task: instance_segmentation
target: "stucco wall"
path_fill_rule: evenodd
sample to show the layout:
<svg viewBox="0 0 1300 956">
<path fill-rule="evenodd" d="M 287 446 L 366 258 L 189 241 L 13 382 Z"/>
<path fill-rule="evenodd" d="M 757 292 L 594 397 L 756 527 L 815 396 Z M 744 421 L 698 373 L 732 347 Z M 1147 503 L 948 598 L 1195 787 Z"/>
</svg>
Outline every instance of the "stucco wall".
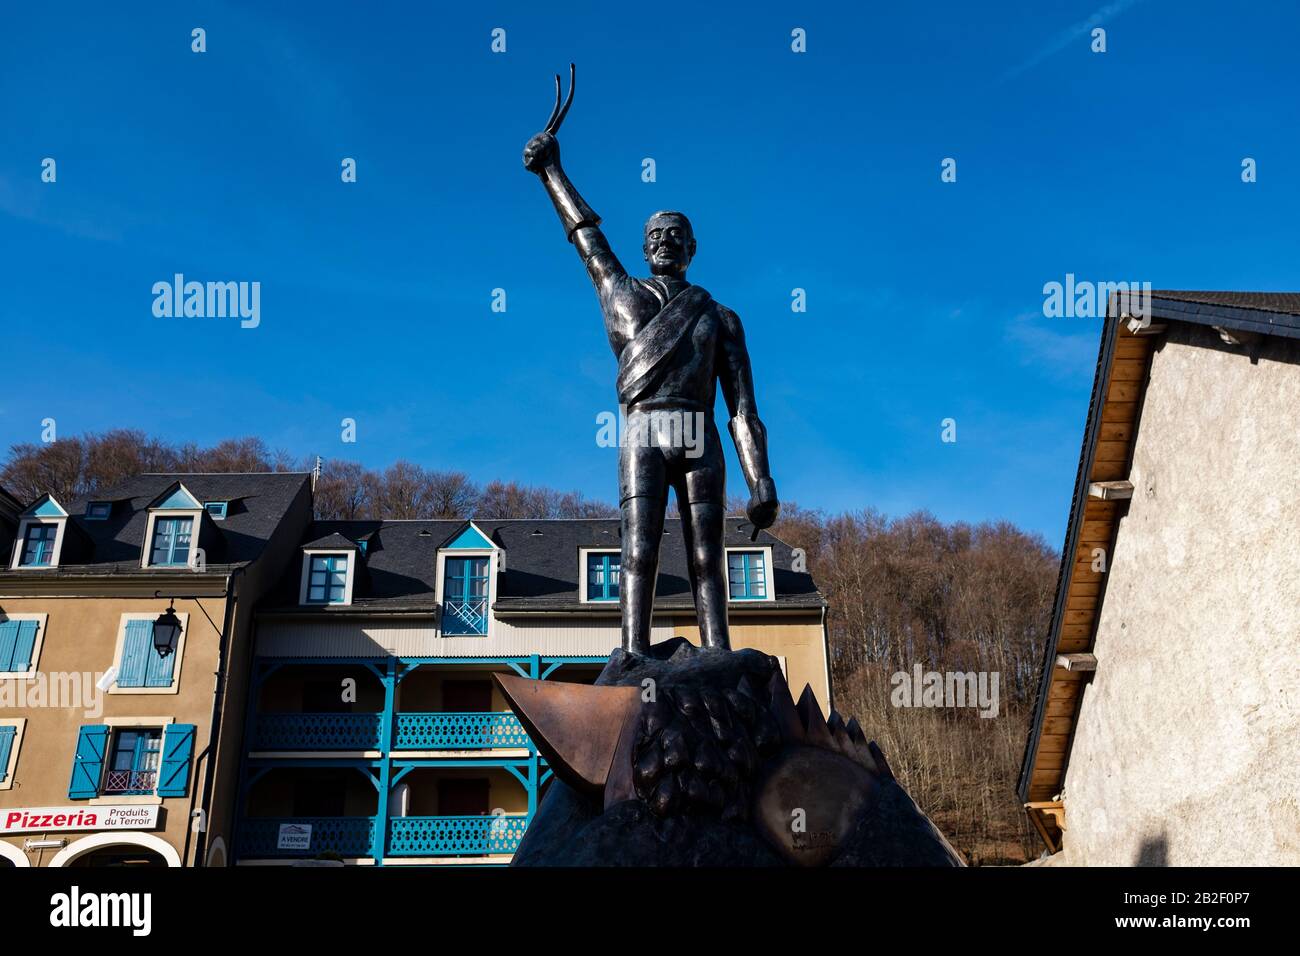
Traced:
<svg viewBox="0 0 1300 956">
<path fill-rule="evenodd" d="M 123 613 L 159 614 L 168 604 L 167 600 L 110 598 L 0 598 L 4 614 L 47 613 L 48 622 L 37 665 L 47 684 L 58 675 L 83 674 L 81 686 L 96 697 L 83 697 L 76 707 L 47 695 L 41 706 L 4 706 L 5 698 L 0 698 L 0 717 L 25 717 L 27 721 L 11 789 L 0 790 L 0 808 L 87 807 L 89 801 L 68 799 L 68 787 L 81 724 L 103 724 L 107 718 L 171 718 L 171 722 L 196 724 L 195 754 L 203 748 L 208 738 L 218 635 L 209 620 L 222 623 L 225 603 L 221 597 L 175 601 L 176 613 L 188 615 L 176 694 L 98 693 L 92 685 L 113 663 Z M 152 803 L 162 806 L 159 828 L 149 831 L 182 852 L 189 823 L 190 795 L 183 798 L 121 797 L 111 803 Z M 21 849 L 27 840 L 66 837 L 70 843 L 85 834 L 78 831 L 47 834 L 31 833 L 1 838 Z M 55 852 L 47 850 L 29 853 L 30 865 L 47 865 Z M 191 791 L 198 777 L 191 765 Z"/>
<path fill-rule="evenodd" d="M 1087 865 L 1299 864 L 1300 812 L 1294 785 L 1300 778 L 1300 374 L 1300 345 L 1266 338 L 1254 361 L 1241 349 L 1224 346 L 1212 329 L 1172 322 L 1164 345 L 1155 353 L 1130 472 L 1135 494 L 1119 527 L 1096 636 L 1097 672 L 1084 693 L 1065 783 L 1067 826 L 1063 862 Z"/>
</svg>

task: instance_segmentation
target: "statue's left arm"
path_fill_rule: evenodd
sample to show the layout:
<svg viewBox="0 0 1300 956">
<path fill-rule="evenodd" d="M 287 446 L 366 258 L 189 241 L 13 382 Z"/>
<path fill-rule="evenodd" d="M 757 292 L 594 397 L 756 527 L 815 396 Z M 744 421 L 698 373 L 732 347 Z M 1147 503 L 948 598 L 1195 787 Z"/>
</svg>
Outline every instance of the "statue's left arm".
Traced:
<svg viewBox="0 0 1300 956">
<path fill-rule="evenodd" d="M 769 466 L 766 430 L 758 415 L 750 361 L 739 316 L 725 306 L 717 305 L 722 332 L 718 353 L 717 372 L 730 417 L 729 427 L 751 496 L 747 511 L 756 530 L 769 527 L 775 522 L 779 509 L 779 502 Z"/>
</svg>

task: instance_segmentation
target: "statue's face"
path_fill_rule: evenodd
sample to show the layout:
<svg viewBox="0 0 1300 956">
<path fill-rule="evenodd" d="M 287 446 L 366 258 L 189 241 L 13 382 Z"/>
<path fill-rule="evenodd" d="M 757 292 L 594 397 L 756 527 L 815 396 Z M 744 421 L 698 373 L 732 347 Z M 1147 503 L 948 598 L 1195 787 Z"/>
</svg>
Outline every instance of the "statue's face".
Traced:
<svg viewBox="0 0 1300 956">
<path fill-rule="evenodd" d="M 684 275 L 695 253 L 696 245 L 690 224 L 684 217 L 670 216 L 655 216 L 646 223 L 643 251 L 652 273 L 656 275 Z"/>
</svg>

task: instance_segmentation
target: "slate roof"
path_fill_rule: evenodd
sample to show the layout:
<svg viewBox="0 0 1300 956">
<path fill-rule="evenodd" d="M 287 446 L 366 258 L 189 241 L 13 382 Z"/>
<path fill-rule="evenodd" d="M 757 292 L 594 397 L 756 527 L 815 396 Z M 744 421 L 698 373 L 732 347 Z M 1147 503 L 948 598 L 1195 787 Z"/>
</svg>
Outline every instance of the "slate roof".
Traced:
<svg viewBox="0 0 1300 956">
<path fill-rule="evenodd" d="M 299 613 L 344 614 L 435 611 L 437 551 L 466 526 L 465 520 L 416 520 L 412 521 L 316 521 L 303 538 L 310 543 L 339 534 L 352 542 L 369 535 L 368 547 L 354 584 L 352 605 L 299 607 L 301 561 L 294 562 L 263 603 L 265 610 Z M 582 613 L 617 613 L 617 603 L 594 605 L 579 601 L 579 548 L 620 549 L 619 519 L 475 519 L 475 525 L 505 552 L 505 569 L 494 586 L 491 605 L 499 613 L 559 611 Z M 790 546 L 764 531 L 752 545 L 739 517 L 726 519 L 726 546 L 772 547 L 776 601 L 761 604 L 766 609 L 821 608 L 826 604 L 809 574 L 790 570 L 794 562 Z M 693 609 L 679 520 L 668 520 L 662 549 L 656 609 Z"/>
<path fill-rule="evenodd" d="M 1277 292 L 1193 291 L 1153 290 L 1150 294 L 1151 319 L 1158 321 L 1173 320 L 1276 336 L 1300 338 L 1300 293 Z M 1140 294 L 1134 291 L 1114 293 L 1109 304 L 1108 315 L 1114 316 L 1136 311 L 1129 306 Z"/>
<path fill-rule="evenodd" d="M 141 474 L 89 496 L 58 502 L 69 512 L 69 528 L 82 536 L 81 555 L 69 554 L 67 548 L 58 568 L 0 571 L 0 576 L 15 577 L 141 573 L 168 576 L 193 573 L 184 569 L 140 568 L 149 504 L 179 480 L 200 501 L 231 501 L 225 520 L 214 521 L 204 513 L 206 540 L 215 540 L 217 547 L 206 547 L 207 570 L 222 573 L 257 559 L 300 493 L 306 495 L 309 473 L 276 473 L 210 474 Z M 106 520 L 86 521 L 84 515 L 89 501 L 114 501 L 112 512 Z"/>
<path fill-rule="evenodd" d="M 360 550 L 358 543 L 336 531 L 326 534 L 301 546 L 303 549 L 320 550 Z"/>
<path fill-rule="evenodd" d="M 1300 293 L 1215 291 L 1188 291 L 1154 290 L 1151 297 L 1176 302 L 1300 315 Z"/>
</svg>

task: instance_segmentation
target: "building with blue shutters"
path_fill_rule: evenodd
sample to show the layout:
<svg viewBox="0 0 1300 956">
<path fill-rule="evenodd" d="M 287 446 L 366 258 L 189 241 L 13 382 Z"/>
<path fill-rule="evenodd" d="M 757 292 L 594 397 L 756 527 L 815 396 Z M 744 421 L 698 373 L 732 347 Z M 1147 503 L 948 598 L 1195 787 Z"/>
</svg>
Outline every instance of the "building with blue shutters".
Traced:
<svg viewBox="0 0 1300 956">
<path fill-rule="evenodd" d="M 246 753 L 239 786 L 234 858 L 241 865 L 289 864 L 299 860 L 330 859 L 358 865 L 499 865 L 508 863 L 553 777 L 492 680 L 493 673 L 511 673 L 538 679 L 592 682 L 619 641 L 619 521 L 610 519 L 496 520 L 316 521 L 305 534 L 299 556 L 258 612 L 247 711 Z M 793 686 L 811 685 L 821 701 L 829 699 L 823 599 L 787 545 L 765 532 L 753 543 L 742 519 L 727 519 L 727 541 L 733 646 L 759 648 L 780 659 Z M 678 522 L 667 522 L 653 626 L 655 641 L 681 635 L 699 643 Z"/>
<path fill-rule="evenodd" d="M 297 558 L 298 544 L 311 518 L 310 477 L 305 474 L 143 474 L 87 499 L 61 501 L 48 494 L 25 505 L 0 492 L 0 646 L 0 867 L 227 864 L 240 765 L 253 607 Z"/>
<path fill-rule="evenodd" d="M 0 492 L 0 544 L 9 561 L 0 572 L 0 867 L 110 865 L 157 866 L 291 865 L 324 859 L 362 865 L 482 866 L 508 863 L 553 777 L 492 679 L 508 672 L 541 680 L 593 682 L 619 639 L 620 523 L 616 520 L 525 520 L 313 521 L 310 476 L 298 474 L 225 475 L 143 475 L 84 500 L 18 502 Z M 796 689 L 807 684 L 829 701 L 824 600 L 790 548 L 766 532 L 751 541 L 743 519 L 726 519 L 732 646 L 758 648 L 778 658 Z M 679 525 L 667 522 L 661 560 L 652 637 L 699 640 Z"/>
</svg>

